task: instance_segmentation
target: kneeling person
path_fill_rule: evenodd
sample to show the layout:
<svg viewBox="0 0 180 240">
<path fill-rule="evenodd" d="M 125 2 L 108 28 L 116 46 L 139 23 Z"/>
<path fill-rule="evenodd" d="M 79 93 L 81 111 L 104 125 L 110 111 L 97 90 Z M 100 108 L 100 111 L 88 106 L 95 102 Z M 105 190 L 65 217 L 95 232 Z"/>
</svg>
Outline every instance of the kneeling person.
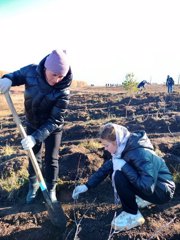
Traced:
<svg viewBox="0 0 180 240">
<path fill-rule="evenodd" d="M 169 170 L 164 161 L 161 157 L 157 156 L 149 139 L 144 131 L 138 131 L 130 133 L 127 128 L 116 124 L 109 123 L 101 127 L 100 134 L 100 139 L 105 149 L 111 153 L 112 159 L 104 163 L 102 167 L 90 177 L 86 184 L 80 185 L 75 188 L 72 195 L 73 199 L 77 199 L 80 193 L 86 192 L 87 190 L 97 186 L 101 182 L 109 175 L 112 177 L 112 185 L 114 189 L 115 203 L 121 202 L 123 211 L 115 218 L 113 220 L 111 224 L 114 229 L 120 231 L 128 230 L 134 227 L 140 226 L 145 220 L 138 208 L 145 207 L 152 203 L 155 204 L 164 204 L 172 199 L 175 191 L 175 184 L 172 175 Z"/>
</svg>

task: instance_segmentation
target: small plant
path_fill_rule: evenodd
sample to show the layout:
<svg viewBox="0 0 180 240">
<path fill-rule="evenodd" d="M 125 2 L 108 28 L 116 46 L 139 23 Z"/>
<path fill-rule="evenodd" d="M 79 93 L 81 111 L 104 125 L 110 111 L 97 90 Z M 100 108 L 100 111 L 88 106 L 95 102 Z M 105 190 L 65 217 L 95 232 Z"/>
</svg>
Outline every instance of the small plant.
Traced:
<svg viewBox="0 0 180 240">
<path fill-rule="evenodd" d="M 74 220 L 76 227 L 75 235 L 73 240 L 79 240 L 78 234 L 79 234 L 82 229 L 81 227 L 81 223 L 85 216 L 89 210 L 91 206 L 91 203 L 89 206 L 86 210 L 82 215 L 79 220 L 78 217 L 80 215 L 79 212 L 76 212 L 75 209 L 77 201 L 78 200 L 74 200 L 74 207 L 73 211 L 74 215 Z M 96 198 L 95 198 L 92 203 L 92 206 L 93 204 L 96 200 Z"/>
<path fill-rule="evenodd" d="M 137 86 L 138 82 L 136 81 L 134 73 L 128 73 L 127 75 L 126 73 L 125 79 L 122 83 L 123 88 L 131 94 L 136 92 L 138 91 Z"/>
<path fill-rule="evenodd" d="M 121 231 L 115 230 L 111 227 L 113 226 L 111 226 L 108 238 L 108 240 L 111 240 L 114 234 L 116 234 L 120 232 Z M 116 218 L 117 212 L 115 212 L 114 215 L 113 219 L 115 219 Z"/>
</svg>

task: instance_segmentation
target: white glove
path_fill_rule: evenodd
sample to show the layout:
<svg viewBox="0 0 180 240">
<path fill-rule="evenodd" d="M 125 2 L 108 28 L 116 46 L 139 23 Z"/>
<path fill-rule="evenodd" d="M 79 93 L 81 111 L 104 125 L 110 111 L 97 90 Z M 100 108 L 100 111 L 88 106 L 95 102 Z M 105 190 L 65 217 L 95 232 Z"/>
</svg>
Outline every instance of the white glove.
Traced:
<svg viewBox="0 0 180 240">
<path fill-rule="evenodd" d="M 123 159 L 118 158 L 114 158 L 113 160 L 112 158 L 113 165 L 113 169 L 114 171 L 118 170 L 122 170 L 120 169 L 125 165 L 126 161 Z"/>
<path fill-rule="evenodd" d="M 33 136 L 29 135 L 28 136 L 24 138 L 21 142 L 22 146 L 24 150 L 28 150 L 32 148 L 36 143 L 36 141 Z"/>
<path fill-rule="evenodd" d="M 88 189 L 86 185 L 78 185 L 80 186 L 76 186 L 73 192 L 72 197 L 74 200 L 78 199 L 80 193 L 86 192 Z"/>
<path fill-rule="evenodd" d="M 0 78 L 0 93 L 4 93 L 8 91 L 10 88 L 12 84 L 12 81 L 10 79 L 6 78 Z"/>
</svg>

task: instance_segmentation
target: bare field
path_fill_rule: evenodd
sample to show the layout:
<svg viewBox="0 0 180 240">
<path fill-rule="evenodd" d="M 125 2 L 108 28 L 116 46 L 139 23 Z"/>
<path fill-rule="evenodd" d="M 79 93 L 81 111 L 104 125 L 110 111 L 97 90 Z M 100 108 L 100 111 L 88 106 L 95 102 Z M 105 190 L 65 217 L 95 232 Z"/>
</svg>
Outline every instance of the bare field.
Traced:
<svg viewBox="0 0 180 240">
<path fill-rule="evenodd" d="M 100 167 L 104 160 L 110 157 L 98 144 L 97 136 L 100 125 L 111 121 L 125 126 L 131 131 L 139 129 L 144 129 L 150 138 L 154 146 L 156 152 L 164 158 L 168 165 L 174 176 L 178 176 L 180 168 L 180 87 L 175 85 L 175 92 L 169 96 L 164 85 L 150 85 L 144 92 L 130 96 L 120 87 L 115 88 L 95 87 L 89 87 L 81 89 L 72 89 L 69 109 L 66 116 L 62 145 L 60 148 L 60 160 L 59 182 L 57 190 L 58 199 L 61 203 L 67 217 L 67 230 L 63 236 L 60 234 L 59 229 L 52 225 L 48 218 L 46 209 L 43 202 L 43 198 L 40 192 L 36 204 L 28 205 L 25 204 L 25 199 L 28 187 L 27 180 L 27 168 L 28 162 L 26 153 L 21 147 L 20 141 L 21 139 L 8 108 L 4 97 L 0 94 L 0 174 L 1 178 L 0 187 L 0 240 L 25 240 L 53 240 L 107 240 L 113 239 L 126 240 L 178 240 L 180 237 L 180 224 L 179 220 L 180 204 L 180 185 L 177 178 L 177 184 L 176 193 L 172 201 L 163 205 L 153 205 L 141 211 L 146 220 L 143 226 L 137 228 L 110 236 L 110 224 L 113 218 L 115 212 L 120 213 L 121 207 L 113 205 L 113 194 L 111 184 L 108 178 L 96 188 L 87 192 L 81 196 L 76 204 L 71 197 L 75 184 L 85 182 L 88 176 L 89 176 Z M 14 88 L 12 92 L 12 98 L 18 113 L 24 122 L 23 97 L 23 89 Z M 78 235 L 75 239 L 76 227 L 81 220 Z M 14 150 L 13 152 L 7 152 L 7 146 Z M 9 181 L 8 185 L 4 183 Z"/>
</svg>

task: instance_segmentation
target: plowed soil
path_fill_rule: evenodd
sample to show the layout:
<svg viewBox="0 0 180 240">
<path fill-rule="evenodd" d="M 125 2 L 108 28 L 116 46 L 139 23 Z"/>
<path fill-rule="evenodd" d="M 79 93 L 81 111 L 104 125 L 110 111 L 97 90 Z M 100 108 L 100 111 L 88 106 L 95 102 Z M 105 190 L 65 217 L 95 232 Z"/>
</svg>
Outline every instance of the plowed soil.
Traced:
<svg viewBox="0 0 180 240">
<path fill-rule="evenodd" d="M 52 224 L 49 218 L 41 191 L 38 196 L 34 204 L 29 205 L 25 204 L 25 199 L 28 188 L 27 173 L 28 159 L 26 153 L 22 148 L 20 143 L 21 138 L 3 96 L 0 96 L 0 175 L 1 179 L 0 186 L 0 240 L 106 240 L 114 239 L 129 240 L 176 240 L 180 239 L 180 224 L 179 220 L 180 208 L 180 180 L 178 176 L 180 168 L 180 88 L 176 85 L 174 94 L 168 95 L 164 86 L 156 85 L 151 85 L 146 90 L 139 94 L 130 95 L 124 92 L 120 87 L 114 88 L 99 88 L 91 87 L 84 89 L 72 90 L 69 109 L 65 119 L 66 123 L 64 128 L 62 145 L 59 152 L 59 161 L 60 165 L 59 178 L 57 189 L 57 197 L 67 217 L 67 227 L 65 233 L 61 234 L 60 229 Z M 150 138 L 154 146 L 156 153 L 163 157 L 176 179 L 177 180 L 175 197 L 169 203 L 162 205 L 153 205 L 141 210 L 146 221 L 143 225 L 128 231 L 117 233 L 111 231 L 111 222 L 115 214 L 121 213 L 121 206 L 117 206 L 113 204 L 113 195 L 111 183 L 108 178 L 97 187 L 81 195 L 77 202 L 74 202 L 71 196 L 75 185 L 86 181 L 88 177 L 98 169 L 105 160 L 109 159 L 109 154 L 103 150 L 97 139 L 99 127 L 103 124 L 111 121 L 116 123 L 124 125 L 131 131 L 139 129 L 144 129 Z M 24 124 L 23 99 L 23 95 L 19 88 L 12 88 L 12 98 L 18 113 Z M 16 182 L 18 187 L 10 191 L 10 187 L 15 186 Z M 3 183 L 7 180 L 9 188 Z M 8 152 L 8 145 L 13 151 Z"/>
</svg>

